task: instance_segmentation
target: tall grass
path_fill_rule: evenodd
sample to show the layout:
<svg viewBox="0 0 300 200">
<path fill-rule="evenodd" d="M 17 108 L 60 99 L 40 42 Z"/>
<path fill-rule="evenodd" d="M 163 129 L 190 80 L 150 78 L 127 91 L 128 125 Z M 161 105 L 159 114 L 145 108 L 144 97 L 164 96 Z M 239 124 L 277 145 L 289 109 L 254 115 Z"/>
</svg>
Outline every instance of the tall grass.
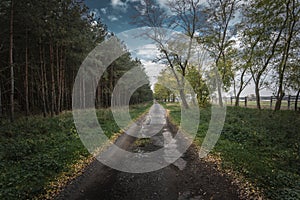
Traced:
<svg viewBox="0 0 300 200">
<path fill-rule="evenodd" d="M 269 110 L 263 110 L 261 111 L 254 109 L 227 107 L 227 115 L 222 134 L 212 153 L 220 155 L 223 169 L 230 169 L 244 176 L 247 181 L 249 181 L 262 190 L 267 198 L 274 199 L 300 199 L 300 117 L 299 113 L 292 111 L 282 111 L 276 112 Z M 206 134 L 210 118 L 210 108 L 201 109 L 199 129 L 196 138 L 196 144 L 200 146 Z M 174 104 L 170 105 L 165 105 L 170 111 L 171 120 L 177 124 L 180 124 L 180 107 Z"/>
<path fill-rule="evenodd" d="M 29 119 L 21 118 L 12 124 L 7 121 L 0 121 L 0 199 L 31 199 L 45 193 L 50 183 L 56 180 L 57 176 L 63 173 L 70 177 L 74 166 L 81 160 L 91 156 L 80 141 L 73 120 L 71 112 L 52 118 L 30 117 Z M 119 132 L 119 128 L 114 121 L 111 111 L 108 109 L 102 109 L 97 111 L 98 120 L 107 136 L 110 137 L 115 133 Z M 136 118 L 151 106 L 151 103 L 131 106 L 130 113 L 132 118 Z"/>
</svg>

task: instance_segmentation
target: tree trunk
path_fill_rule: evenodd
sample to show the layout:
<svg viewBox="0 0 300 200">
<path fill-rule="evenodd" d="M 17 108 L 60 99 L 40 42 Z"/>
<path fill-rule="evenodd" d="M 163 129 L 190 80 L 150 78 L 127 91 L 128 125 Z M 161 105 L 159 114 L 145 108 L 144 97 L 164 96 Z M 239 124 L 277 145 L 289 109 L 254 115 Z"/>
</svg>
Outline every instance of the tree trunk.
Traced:
<svg viewBox="0 0 300 200">
<path fill-rule="evenodd" d="M 234 97 L 237 97 L 237 93 L 236 86 L 237 88 L 236 83 L 234 76 L 232 79 L 233 81 L 233 85 Z"/>
<path fill-rule="evenodd" d="M 64 64 L 63 60 L 64 54 L 63 47 L 61 47 L 60 58 L 60 78 L 59 82 L 60 80 L 59 86 L 60 84 L 59 93 L 59 107 L 58 111 L 61 112 L 62 112 L 63 109 L 65 109 L 64 106 L 64 94 L 63 96 L 65 89 L 64 91 L 65 84 L 64 86 L 65 80 L 64 82 L 65 77 L 64 70 Z"/>
<path fill-rule="evenodd" d="M 215 72 L 215 76 L 217 80 L 217 84 L 216 82 L 217 87 L 218 99 L 218 103 L 220 107 L 223 107 L 222 94 L 222 85 L 221 81 L 222 81 L 224 80 L 220 80 L 219 69 L 219 61 L 221 57 L 222 51 L 219 54 L 218 58 L 217 58 L 215 63 L 216 67 Z"/>
<path fill-rule="evenodd" d="M 178 75 L 177 77 L 175 70 L 174 72 L 174 68 L 172 68 L 172 71 L 175 76 L 177 83 L 178 87 L 180 88 L 179 91 L 180 96 L 182 103 L 183 108 L 188 109 L 189 109 L 189 106 L 186 99 L 186 95 L 184 90 L 185 86 L 185 69 L 182 69 L 182 75 L 181 80 L 180 82 Z"/>
<path fill-rule="evenodd" d="M 102 86 L 100 86 L 101 88 L 101 96 L 100 100 L 101 104 L 101 107 L 105 107 L 105 90 L 104 83 L 99 84 Z M 122 101 L 121 104 L 123 103 Z"/>
<path fill-rule="evenodd" d="M 275 111 L 277 111 L 281 109 L 282 100 L 284 96 L 285 95 L 283 91 L 282 86 L 283 83 L 281 81 L 279 88 L 276 100 L 277 100 L 275 106 Z"/>
<path fill-rule="evenodd" d="M 299 89 L 296 96 L 295 103 L 295 111 L 297 111 L 298 106 L 298 102 L 300 94 L 300 89 Z"/>
<path fill-rule="evenodd" d="M 185 109 L 189 109 L 189 108 L 188 104 L 186 100 L 186 96 L 184 90 L 185 89 L 180 89 L 179 92 L 180 92 L 180 96 L 182 101 L 182 105 Z"/>
<path fill-rule="evenodd" d="M 60 81 L 61 77 L 60 72 L 61 74 L 60 67 L 61 67 L 60 63 L 59 48 L 58 44 L 56 44 L 56 76 L 57 88 L 58 94 L 56 100 L 55 98 L 56 104 L 57 105 L 55 111 L 56 115 L 60 114 L 59 113 L 60 107 L 60 97 L 61 87 L 61 83 Z"/>
<path fill-rule="evenodd" d="M 235 106 L 238 107 L 239 106 L 240 92 L 238 92 L 235 98 L 236 102 L 235 100 Z"/>
<path fill-rule="evenodd" d="M 53 46 L 51 42 L 50 41 L 49 51 L 50 61 L 51 77 L 51 116 L 53 116 L 55 112 L 56 107 L 55 103 L 56 104 L 55 86 L 54 69 L 54 63 L 53 50 Z"/>
<path fill-rule="evenodd" d="M 2 85 L 0 85 L 0 119 L 2 116 Z"/>
<path fill-rule="evenodd" d="M 261 110 L 260 95 L 259 84 L 257 81 L 255 84 L 255 89 L 256 99 L 257 107 L 260 111 Z"/>
<path fill-rule="evenodd" d="M 43 77 L 44 81 L 45 95 L 45 101 L 46 109 L 47 113 L 48 113 L 50 109 L 49 108 L 49 94 L 48 83 L 47 74 L 46 65 L 45 52 L 45 48 L 43 45 L 43 51 L 42 49 L 43 57 L 43 66 L 42 64 L 43 70 Z"/>
<path fill-rule="evenodd" d="M 219 106 L 221 107 L 225 106 L 223 105 L 222 94 L 222 90 L 220 81 L 218 81 L 218 89 L 217 87 L 218 91 L 218 98 Z"/>
<path fill-rule="evenodd" d="M 10 73 L 11 90 L 10 95 L 10 102 L 11 106 L 10 113 L 10 119 L 12 123 L 14 120 L 14 70 L 13 53 L 13 39 L 14 29 L 13 31 L 14 25 L 14 2 L 15 1 L 11 0 L 10 17 L 10 40 L 9 55 Z"/>
<path fill-rule="evenodd" d="M 275 111 L 276 111 L 280 110 L 283 97 L 284 97 L 283 84 L 285 71 L 287 66 L 288 59 L 290 54 L 289 54 L 291 46 L 292 39 L 294 35 L 294 30 L 297 20 L 295 19 L 291 19 L 293 20 L 289 20 L 288 33 L 286 40 L 283 53 L 281 62 L 279 68 L 279 86 L 277 96 L 277 101 L 275 107 Z M 286 13 L 287 18 L 289 18 L 290 14 L 290 10 L 289 3 L 287 4 Z M 292 7 L 293 13 L 295 10 L 295 5 L 293 5 L 293 9 Z"/>
<path fill-rule="evenodd" d="M 25 79 L 24 83 L 25 91 L 25 96 L 26 112 L 26 116 L 29 116 L 29 95 L 28 78 L 28 32 L 26 27 L 26 39 L 25 56 Z"/>
<path fill-rule="evenodd" d="M 251 79 L 247 80 L 249 81 L 244 81 L 244 77 L 247 70 L 247 68 L 244 68 L 243 73 L 242 71 L 241 77 L 240 86 L 238 91 L 237 94 L 235 90 L 235 95 L 236 99 L 235 106 L 239 106 L 239 102 L 240 96 L 242 92 L 248 84 L 249 83 Z M 250 63 L 251 58 L 249 61 Z"/>
<path fill-rule="evenodd" d="M 34 76 L 32 78 L 31 76 L 31 81 L 29 81 L 30 83 L 29 94 L 30 92 L 29 97 L 29 99 L 32 101 L 29 101 L 29 105 L 33 105 L 34 106 L 39 104 L 41 102 L 37 99 L 39 98 L 34 98 L 35 87 L 35 83 L 38 82 L 34 80 L 38 78 Z M 35 69 L 34 70 L 32 66 L 30 69 L 30 73 L 28 73 L 34 75 Z M 39 70 L 38 68 L 37 70 Z M 38 92 L 38 89 L 37 90 Z"/>
<path fill-rule="evenodd" d="M 101 98 L 101 88 L 99 84 L 97 86 L 97 91 L 96 106 L 98 108 L 100 108 L 101 104 L 100 106 Z"/>
<path fill-rule="evenodd" d="M 57 76 L 57 88 L 58 92 L 56 106 L 57 104 L 56 112 L 57 116 L 62 110 L 62 106 L 63 90 L 63 78 L 64 80 L 63 73 L 63 48 L 61 45 L 60 48 L 57 44 L 56 49 L 56 60 L 57 72 L 56 70 Z"/>
<path fill-rule="evenodd" d="M 61 79 L 61 93 L 60 97 L 61 95 L 60 104 L 60 109 L 59 111 L 60 113 L 64 110 L 68 108 L 65 108 L 64 100 L 65 86 L 65 77 L 64 70 L 62 70 Z"/>
<path fill-rule="evenodd" d="M 1 75 L 0 77 L 0 119 L 3 115 L 3 111 L 2 98 L 2 84 L 3 86 Z M 3 47 L 0 47 L 0 51 L 2 48 Z M 1 65 L 0 67 L 1 69 Z"/>
<path fill-rule="evenodd" d="M 45 84 L 44 73 L 45 75 L 44 68 L 44 64 L 43 51 L 40 43 L 39 51 L 40 57 L 40 61 L 41 77 L 41 89 L 42 95 L 43 111 L 43 116 L 46 117 L 47 113 L 46 99 Z"/>
</svg>

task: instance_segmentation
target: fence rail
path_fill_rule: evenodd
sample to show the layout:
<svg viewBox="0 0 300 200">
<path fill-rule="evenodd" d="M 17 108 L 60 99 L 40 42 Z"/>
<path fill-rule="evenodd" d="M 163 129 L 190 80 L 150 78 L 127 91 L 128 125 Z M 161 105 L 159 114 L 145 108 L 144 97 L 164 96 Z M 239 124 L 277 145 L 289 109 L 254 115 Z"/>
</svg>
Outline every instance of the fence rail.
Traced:
<svg viewBox="0 0 300 200">
<path fill-rule="evenodd" d="M 282 100 L 282 106 L 283 110 L 284 108 L 289 110 L 293 109 L 296 110 L 300 110 L 299 103 L 299 99 L 297 99 L 297 96 L 287 95 L 289 96 L 284 96 Z M 263 108 L 268 108 L 273 109 L 275 106 L 277 100 L 276 96 L 262 96 L 260 97 L 261 103 Z M 256 97 L 240 97 L 239 100 L 239 104 L 240 106 L 243 105 L 246 107 L 252 107 L 256 106 Z M 234 105 L 236 101 L 236 98 L 234 97 L 230 97 L 230 105 Z"/>
</svg>

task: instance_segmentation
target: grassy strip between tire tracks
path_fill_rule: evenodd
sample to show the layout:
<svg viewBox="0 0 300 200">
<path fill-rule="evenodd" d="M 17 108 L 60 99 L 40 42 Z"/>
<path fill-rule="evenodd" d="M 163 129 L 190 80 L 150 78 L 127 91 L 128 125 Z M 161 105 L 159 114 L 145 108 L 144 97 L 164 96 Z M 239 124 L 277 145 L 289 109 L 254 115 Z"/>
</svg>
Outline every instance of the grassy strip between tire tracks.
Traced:
<svg viewBox="0 0 300 200">
<path fill-rule="evenodd" d="M 262 191 L 264 198 L 272 199 L 300 199 L 300 117 L 299 113 L 292 111 L 282 111 L 276 112 L 269 110 L 264 110 L 260 111 L 255 109 L 242 108 L 238 107 L 227 107 L 227 112 L 225 124 L 220 138 L 211 155 L 219 160 L 219 165 L 222 170 L 229 172 L 233 172 L 234 176 L 243 180 L 238 182 L 244 187 L 251 187 L 251 190 Z M 201 146 L 203 140 L 207 132 L 211 113 L 210 108 L 200 109 L 200 120 L 199 129 L 195 141 L 196 146 Z M 172 123 L 179 125 L 180 121 L 180 108 L 178 104 L 165 104 L 164 106 L 169 110 Z M 256 192 L 252 191 L 253 195 Z M 245 183 L 249 184 L 243 185 Z"/>
<path fill-rule="evenodd" d="M 93 158 L 84 147 L 76 131 L 71 111 L 55 117 L 42 118 L 37 116 L 26 119 L 20 119 L 12 124 L 7 121 L 0 121 L 0 170 L 1 174 L 0 179 L 0 199 L 50 199 L 71 179 L 79 175 L 84 167 L 91 162 Z M 114 120 L 110 109 L 98 109 L 97 115 L 102 128 L 107 136 L 113 140 L 116 137 L 114 133 L 120 133 L 120 130 Z M 150 107 L 152 103 L 136 105 L 130 107 L 130 115 L 134 120 L 146 112 Z"/>
</svg>

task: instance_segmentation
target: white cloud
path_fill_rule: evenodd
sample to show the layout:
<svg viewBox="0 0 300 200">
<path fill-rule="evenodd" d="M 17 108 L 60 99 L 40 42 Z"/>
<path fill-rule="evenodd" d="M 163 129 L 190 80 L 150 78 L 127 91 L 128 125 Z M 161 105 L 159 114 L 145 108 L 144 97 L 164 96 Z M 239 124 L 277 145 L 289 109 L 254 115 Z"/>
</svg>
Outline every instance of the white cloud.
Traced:
<svg viewBox="0 0 300 200">
<path fill-rule="evenodd" d="M 145 45 L 144 45 L 140 47 L 136 50 L 136 56 L 137 56 L 142 59 L 147 60 L 154 60 L 157 56 L 159 53 L 159 52 L 155 44 L 147 44 Z"/>
<path fill-rule="evenodd" d="M 112 22 L 117 21 L 119 20 L 116 16 L 112 15 L 110 15 L 106 17 Z"/>
<path fill-rule="evenodd" d="M 149 79 L 151 85 L 152 91 L 154 87 L 154 85 L 157 81 L 159 75 L 162 70 L 165 69 L 165 65 L 157 63 L 155 63 L 149 60 L 144 60 L 142 59 L 141 61 L 145 69 L 145 71 Z"/>
<path fill-rule="evenodd" d="M 107 9 L 109 8 L 105 7 L 107 8 L 101 8 L 101 11 L 103 14 L 107 14 Z"/>
<path fill-rule="evenodd" d="M 126 3 L 121 1 L 121 0 L 111 0 L 111 4 L 113 7 L 120 6 L 124 5 Z"/>
<path fill-rule="evenodd" d="M 127 2 L 124 2 L 120 0 L 111 0 L 111 4 L 113 8 L 118 9 L 125 11 L 126 11 L 128 7 Z"/>
<path fill-rule="evenodd" d="M 119 0 L 111 0 L 111 6 L 115 9 L 119 9 L 123 11 L 123 12 L 127 11 L 128 7 L 129 2 L 130 3 L 134 3 L 141 2 L 141 0 L 123 0 L 125 1 Z"/>
<path fill-rule="evenodd" d="M 155 44 L 146 44 L 144 45 L 139 47 L 135 50 L 133 54 L 140 59 L 142 63 L 145 68 L 145 71 L 149 79 L 151 86 L 152 90 L 154 87 L 154 85 L 157 81 L 157 79 L 160 73 L 165 67 L 165 65 L 160 63 L 156 63 L 152 61 L 158 56 L 159 52 Z"/>
<path fill-rule="evenodd" d="M 153 61 L 160 53 L 155 44 L 149 39 L 141 36 L 145 31 L 147 29 L 143 28 L 137 28 L 139 29 L 134 29 L 130 30 L 117 34 L 117 37 L 121 39 L 127 47 L 130 52 L 131 53 L 133 58 L 137 58 L 141 60 L 142 63 L 145 68 L 145 71 L 149 78 L 152 88 L 155 83 L 159 74 L 164 67 L 166 65 L 159 63 L 154 63 Z"/>
<path fill-rule="evenodd" d="M 156 0 L 157 4 L 162 8 L 164 8 L 168 10 L 169 11 L 170 11 L 168 5 L 167 5 L 170 0 Z M 202 5 L 208 5 L 208 0 L 199 0 L 199 4 Z"/>
</svg>

